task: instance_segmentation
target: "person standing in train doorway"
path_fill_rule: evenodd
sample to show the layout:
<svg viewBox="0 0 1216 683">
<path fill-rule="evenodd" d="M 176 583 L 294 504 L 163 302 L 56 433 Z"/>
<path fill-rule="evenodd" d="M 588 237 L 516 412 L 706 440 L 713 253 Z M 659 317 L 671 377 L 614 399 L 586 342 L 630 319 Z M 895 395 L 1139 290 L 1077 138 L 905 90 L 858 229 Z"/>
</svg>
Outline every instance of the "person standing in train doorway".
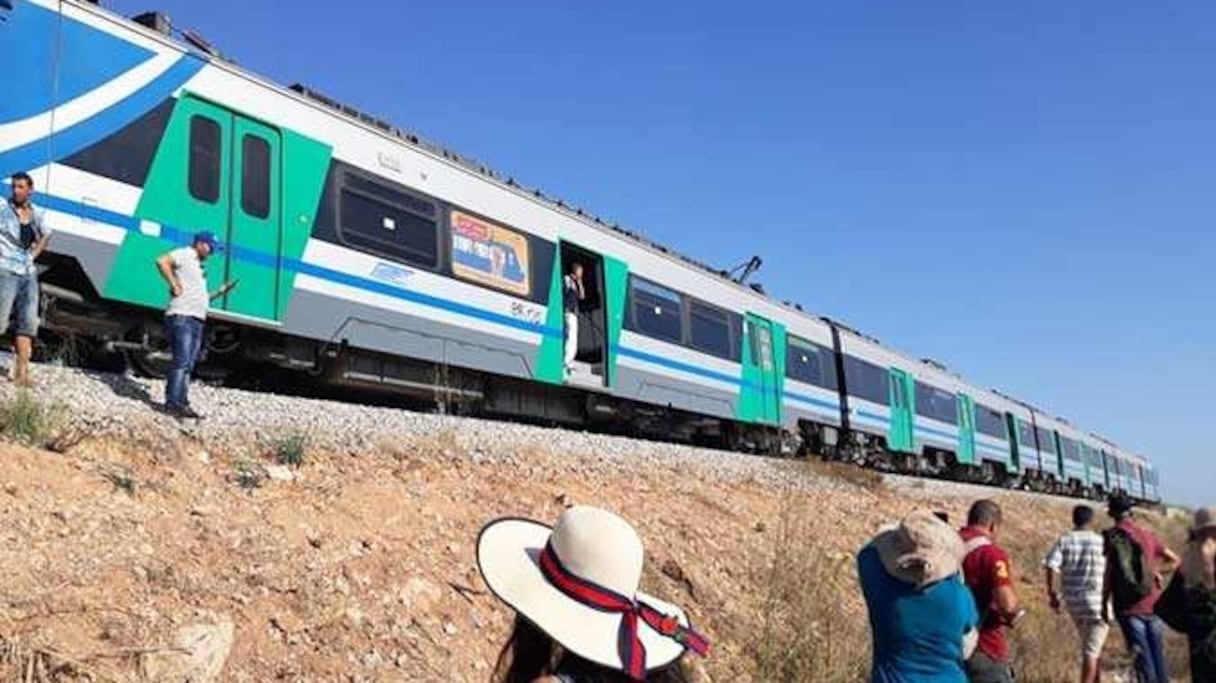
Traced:
<svg viewBox="0 0 1216 683">
<path fill-rule="evenodd" d="M 171 347 L 173 359 L 167 378 L 165 394 L 165 411 L 174 417 L 196 419 L 202 418 L 189 404 L 188 393 L 189 379 L 201 350 L 205 322 L 210 301 L 227 293 L 235 286 L 236 281 L 229 281 L 214 293 L 207 294 L 204 263 L 211 254 L 220 249 L 213 233 L 203 231 L 195 235 L 190 246 L 175 249 L 159 257 L 156 262 L 161 275 L 169 283 L 171 299 L 165 315 L 166 335 Z"/>
<path fill-rule="evenodd" d="M 573 371 L 573 364 L 577 354 L 578 338 L 578 312 L 579 302 L 585 298 L 585 292 L 582 280 L 583 276 L 583 265 L 576 261 L 571 267 L 570 271 L 563 279 L 563 297 L 562 302 L 564 315 L 565 333 L 563 363 L 565 373 L 568 377 Z"/>
<path fill-rule="evenodd" d="M 31 385 L 29 370 L 33 344 L 39 325 L 39 289 L 35 260 L 47 246 L 51 233 L 42 212 L 32 201 L 34 187 L 32 178 L 25 172 L 17 172 L 11 178 L 11 196 L 0 209 L 0 322 L 6 330 L 9 326 L 10 317 L 15 310 L 15 358 L 9 377 L 19 385 L 27 387 Z"/>
</svg>

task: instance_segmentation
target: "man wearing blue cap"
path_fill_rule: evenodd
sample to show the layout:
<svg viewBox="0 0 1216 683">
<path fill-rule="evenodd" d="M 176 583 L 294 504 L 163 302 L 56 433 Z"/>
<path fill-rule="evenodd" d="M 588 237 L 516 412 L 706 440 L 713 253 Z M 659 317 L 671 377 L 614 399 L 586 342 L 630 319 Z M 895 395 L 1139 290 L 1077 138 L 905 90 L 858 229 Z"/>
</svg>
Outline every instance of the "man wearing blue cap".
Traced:
<svg viewBox="0 0 1216 683">
<path fill-rule="evenodd" d="M 199 232 L 194 236 L 191 246 L 175 249 L 159 257 L 156 264 L 170 288 L 171 299 L 165 315 L 166 333 L 173 355 L 173 362 L 168 374 L 165 395 L 165 411 L 179 417 L 197 419 L 201 417 L 189 404 L 188 397 L 189 378 L 201 349 L 205 321 L 210 301 L 227 293 L 236 283 L 230 280 L 214 293 L 207 293 L 204 263 L 211 254 L 220 249 L 212 232 Z"/>
</svg>

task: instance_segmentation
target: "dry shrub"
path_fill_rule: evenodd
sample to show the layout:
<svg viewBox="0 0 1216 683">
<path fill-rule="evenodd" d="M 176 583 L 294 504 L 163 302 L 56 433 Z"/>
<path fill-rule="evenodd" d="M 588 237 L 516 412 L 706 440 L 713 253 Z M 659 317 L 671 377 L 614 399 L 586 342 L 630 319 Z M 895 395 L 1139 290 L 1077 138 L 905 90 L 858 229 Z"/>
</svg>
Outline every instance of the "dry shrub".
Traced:
<svg viewBox="0 0 1216 683">
<path fill-rule="evenodd" d="M 783 505 L 773 553 L 756 573 L 757 585 L 763 594 L 762 623 L 748 648 L 754 660 L 754 679 L 764 681 L 814 681 L 818 683 L 852 683 L 865 680 L 870 660 L 868 624 L 860 603 L 860 593 L 851 553 L 835 552 L 821 544 L 822 535 L 815 532 L 812 523 L 813 509 L 805 497 L 790 495 Z"/>
<path fill-rule="evenodd" d="M 852 463 L 837 461 L 824 460 L 817 456 L 811 455 L 800 461 L 797 465 L 803 473 L 809 476 L 820 478 L 828 478 L 838 481 L 844 481 L 869 491 L 879 491 L 886 487 L 883 474 L 873 469 L 862 467 Z"/>
<path fill-rule="evenodd" d="M 26 389 L 20 389 L 0 406 L 0 430 L 6 438 L 31 447 L 40 448 L 46 446 L 54 441 L 63 421 L 63 407 L 46 401 L 33 392 Z"/>
</svg>

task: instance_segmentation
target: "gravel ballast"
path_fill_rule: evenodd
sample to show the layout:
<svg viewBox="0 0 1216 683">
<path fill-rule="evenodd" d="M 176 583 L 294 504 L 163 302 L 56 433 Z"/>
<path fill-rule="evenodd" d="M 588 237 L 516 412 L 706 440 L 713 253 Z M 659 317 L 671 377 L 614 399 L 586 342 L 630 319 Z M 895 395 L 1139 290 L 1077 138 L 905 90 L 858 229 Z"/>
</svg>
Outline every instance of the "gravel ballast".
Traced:
<svg viewBox="0 0 1216 683">
<path fill-rule="evenodd" d="M 291 435 L 304 435 L 310 449 L 365 455 L 427 440 L 450 443 L 453 454 L 475 462 L 507 463 L 531 451 L 545 451 L 567 457 L 579 468 L 604 468 L 684 470 L 695 468 L 701 476 L 726 481 L 754 480 L 765 485 L 803 489 L 854 487 L 850 483 L 812 475 L 794 459 L 777 459 L 713 449 L 505 421 L 418 412 L 411 410 L 235 389 L 192 382 L 191 403 L 204 418 L 200 420 L 178 420 L 159 411 L 165 382 L 133 376 L 88 371 L 57 365 L 35 366 L 36 393 L 57 412 L 60 430 L 89 437 L 127 439 L 151 444 L 188 437 L 213 453 L 233 453 L 266 448 Z M 1 396 L 12 396 L 16 388 L 5 383 Z"/>
</svg>

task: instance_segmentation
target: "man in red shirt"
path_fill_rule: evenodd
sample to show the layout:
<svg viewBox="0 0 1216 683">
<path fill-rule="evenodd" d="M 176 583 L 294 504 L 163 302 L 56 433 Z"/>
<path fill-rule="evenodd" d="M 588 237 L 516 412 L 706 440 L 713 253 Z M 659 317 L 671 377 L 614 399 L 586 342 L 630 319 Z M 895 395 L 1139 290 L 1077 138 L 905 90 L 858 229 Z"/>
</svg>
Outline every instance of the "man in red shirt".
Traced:
<svg viewBox="0 0 1216 683">
<path fill-rule="evenodd" d="M 996 544 L 996 536 L 1002 521 L 1002 512 L 998 504 L 990 500 L 978 500 L 970 509 L 966 527 L 960 531 L 966 550 L 963 568 L 966 583 L 973 593 L 980 615 L 980 632 L 977 650 L 967 663 L 967 672 L 971 683 L 1013 683 L 1013 674 L 1004 630 L 1007 626 L 1012 627 L 1025 611 L 1020 610 L 1014 590 L 1011 563 L 1008 553 Z"/>
<path fill-rule="evenodd" d="M 1151 531 L 1135 523 L 1132 518 L 1133 501 L 1123 495 L 1111 498 L 1107 512 L 1115 520 L 1115 529 L 1122 530 L 1140 549 L 1153 576 L 1152 588 L 1146 596 L 1132 604 L 1122 604 L 1114 585 L 1114 564 L 1118 561 L 1108 537 L 1106 552 L 1108 556 L 1104 589 L 1104 611 L 1112 603 L 1128 649 L 1133 654 L 1139 683 L 1169 683 L 1170 679 L 1167 668 L 1163 642 L 1164 624 L 1154 613 L 1154 608 L 1165 584 L 1161 572 L 1170 571 L 1177 566 L 1179 558 L 1174 552 L 1164 546 Z"/>
</svg>

